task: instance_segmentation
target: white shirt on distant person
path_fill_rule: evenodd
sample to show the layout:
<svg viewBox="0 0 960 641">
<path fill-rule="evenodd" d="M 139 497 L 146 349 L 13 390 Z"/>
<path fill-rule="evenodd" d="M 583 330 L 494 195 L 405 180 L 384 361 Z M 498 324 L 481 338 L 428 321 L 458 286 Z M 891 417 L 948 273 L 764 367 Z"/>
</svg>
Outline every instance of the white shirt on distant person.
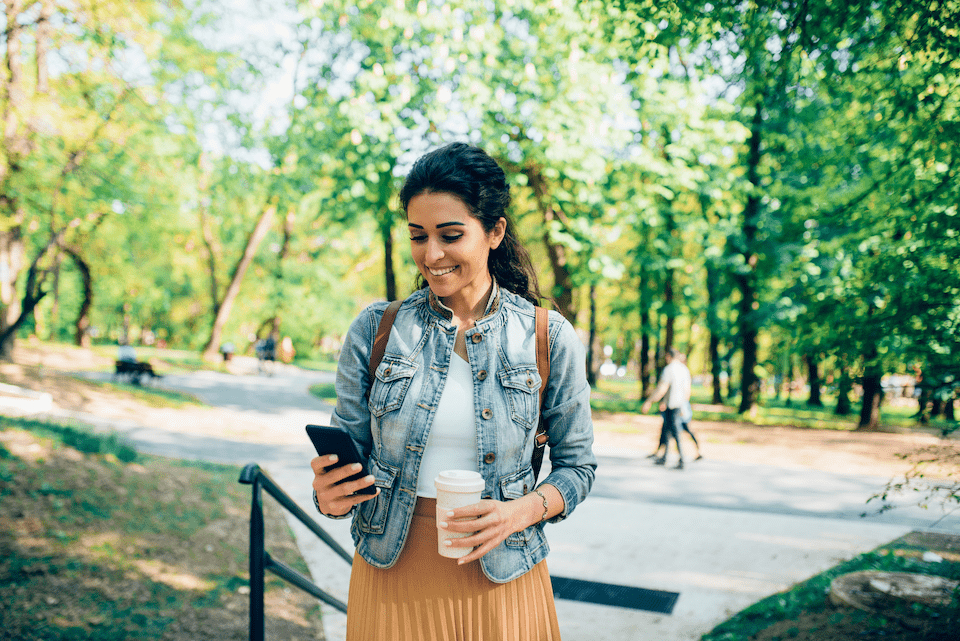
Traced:
<svg viewBox="0 0 960 641">
<path fill-rule="evenodd" d="M 677 358 L 673 358 L 670 363 L 665 366 L 658 388 L 668 387 L 665 400 L 669 409 L 676 409 L 680 408 L 689 401 L 692 389 L 692 380 L 689 368 Z"/>
</svg>

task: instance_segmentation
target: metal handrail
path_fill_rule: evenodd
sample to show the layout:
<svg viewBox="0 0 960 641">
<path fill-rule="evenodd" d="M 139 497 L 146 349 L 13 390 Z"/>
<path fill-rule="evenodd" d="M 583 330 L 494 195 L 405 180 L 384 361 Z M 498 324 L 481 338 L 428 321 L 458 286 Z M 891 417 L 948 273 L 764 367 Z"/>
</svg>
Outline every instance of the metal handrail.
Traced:
<svg viewBox="0 0 960 641">
<path fill-rule="evenodd" d="M 249 569 L 250 573 L 250 641 L 264 641 L 264 588 L 265 572 L 268 571 L 346 614 L 347 605 L 315 585 L 309 578 L 285 564 L 273 559 L 265 549 L 262 493 L 263 489 L 348 563 L 352 565 L 352 556 L 325 531 L 284 492 L 274 480 L 255 463 L 248 463 L 242 471 L 238 482 L 252 486 Z"/>
</svg>

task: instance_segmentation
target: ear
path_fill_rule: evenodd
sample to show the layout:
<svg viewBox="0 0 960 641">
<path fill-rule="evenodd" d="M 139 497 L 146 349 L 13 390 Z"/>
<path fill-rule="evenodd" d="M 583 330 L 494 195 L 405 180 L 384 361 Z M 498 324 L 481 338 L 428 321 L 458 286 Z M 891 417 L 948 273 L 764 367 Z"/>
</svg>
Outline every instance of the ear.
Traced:
<svg viewBox="0 0 960 641">
<path fill-rule="evenodd" d="M 504 217 L 500 217 L 488 235 L 491 250 L 498 248 L 502 241 L 505 235 L 507 222 Z"/>
</svg>

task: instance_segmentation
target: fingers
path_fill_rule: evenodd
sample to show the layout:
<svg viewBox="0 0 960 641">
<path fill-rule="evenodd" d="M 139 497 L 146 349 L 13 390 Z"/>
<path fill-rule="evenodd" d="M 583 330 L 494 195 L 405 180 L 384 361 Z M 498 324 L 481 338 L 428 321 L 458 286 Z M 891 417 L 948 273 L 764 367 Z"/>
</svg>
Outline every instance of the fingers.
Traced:
<svg viewBox="0 0 960 641">
<path fill-rule="evenodd" d="M 355 505 L 368 500 L 380 493 L 378 488 L 374 494 L 357 494 L 360 490 L 373 486 L 375 479 L 371 474 L 356 480 L 344 482 L 345 479 L 359 472 L 363 467 L 359 464 L 346 465 L 338 467 L 332 467 L 338 460 L 336 455 L 316 457 L 311 460 L 311 467 L 314 471 L 315 477 L 312 485 L 317 497 L 317 503 L 321 511 L 325 514 L 337 516 L 345 514 Z"/>
<path fill-rule="evenodd" d="M 457 560 L 460 565 L 477 560 L 492 550 L 512 533 L 507 516 L 504 512 L 506 504 L 490 500 L 453 510 L 444 515 L 446 519 L 441 521 L 439 526 L 451 532 L 468 533 L 469 536 L 451 539 L 448 544 L 452 547 L 476 548 L 467 555 Z"/>
</svg>

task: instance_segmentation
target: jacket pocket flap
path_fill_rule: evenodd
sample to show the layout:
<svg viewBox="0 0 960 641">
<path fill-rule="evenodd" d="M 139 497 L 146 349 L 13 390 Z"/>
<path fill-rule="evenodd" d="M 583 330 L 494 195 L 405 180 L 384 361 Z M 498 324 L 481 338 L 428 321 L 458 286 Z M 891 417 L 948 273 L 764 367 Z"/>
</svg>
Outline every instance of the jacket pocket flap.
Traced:
<svg viewBox="0 0 960 641">
<path fill-rule="evenodd" d="M 506 370 L 502 370 L 498 375 L 500 379 L 501 383 L 504 387 L 533 394 L 539 391 L 541 384 L 540 374 L 536 368 L 522 367 Z"/>
<path fill-rule="evenodd" d="M 401 379 L 413 377 L 418 368 L 417 364 L 411 361 L 394 357 L 385 357 L 376 370 L 376 378 L 385 383 L 393 382 Z"/>
<path fill-rule="evenodd" d="M 371 458 L 369 462 L 370 472 L 375 477 L 375 486 L 384 489 L 393 488 L 400 471 L 399 468 L 387 466 Z"/>
<path fill-rule="evenodd" d="M 508 476 L 501 477 L 499 483 L 502 496 L 504 500 L 518 499 L 526 495 L 530 490 L 530 483 L 532 480 L 532 472 L 530 466 L 524 466 L 524 468 L 518 472 Z"/>
</svg>

